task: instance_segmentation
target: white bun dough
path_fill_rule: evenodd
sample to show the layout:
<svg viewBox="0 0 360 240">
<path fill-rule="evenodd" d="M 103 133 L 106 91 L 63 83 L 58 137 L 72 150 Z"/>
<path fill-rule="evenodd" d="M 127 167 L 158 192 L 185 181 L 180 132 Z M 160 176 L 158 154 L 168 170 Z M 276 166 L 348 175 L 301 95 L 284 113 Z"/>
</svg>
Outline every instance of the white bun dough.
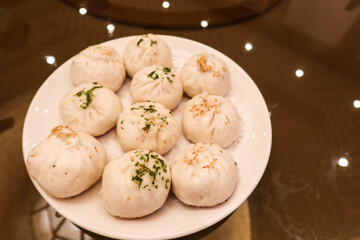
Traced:
<svg viewBox="0 0 360 240">
<path fill-rule="evenodd" d="M 185 137 L 189 140 L 195 143 L 199 142 L 206 143 L 213 143 L 225 148 L 231 144 L 240 136 L 241 130 L 241 125 L 242 121 L 233 103 L 228 99 L 221 96 L 209 95 L 205 93 L 196 96 L 187 102 L 184 109 L 182 117 L 182 127 Z"/>
<path fill-rule="evenodd" d="M 170 150 L 176 143 L 180 135 L 180 127 L 177 121 L 169 109 L 166 108 L 161 104 L 149 101 L 132 104 L 132 105 L 125 108 L 119 117 L 117 125 L 117 134 L 120 145 L 125 152 L 139 148 L 152 150 L 161 154 L 162 154 Z"/>
<path fill-rule="evenodd" d="M 166 108 L 171 109 L 175 108 L 181 101 L 183 94 L 182 84 L 176 73 L 172 72 L 170 68 L 159 66 L 151 66 L 143 69 L 137 72 L 134 76 L 131 82 L 130 91 L 132 98 L 135 102 L 139 102 L 147 100 L 151 100 L 163 104 Z"/>
<path fill-rule="evenodd" d="M 127 153 L 111 161 L 105 168 L 102 179 L 102 184 L 100 194 L 104 207 L 111 214 L 123 218 L 137 218 L 145 216 L 152 213 L 162 207 L 165 202 L 168 195 L 171 184 L 171 179 L 170 170 L 164 158 L 158 153 L 147 150 L 138 149 Z"/>
<path fill-rule="evenodd" d="M 94 136 L 98 136 L 103 134 L 116 125 L 118 117 L 123 108 L 120 100 L 114 92 L 109 89 L 93 83 L 80 85 L 67 92 L 60 102 L 60 115 L 65 124 L 77 131 L 84 131 Z"/>
<path fill-rule="evenodd" d="M 51 196 L 59 198 L 68 198 L 80 194 L 99 180 L 102 175 L 104 168 L 107 163 L 107 156 L 104 147 L 97 139 L 86 133 L 82 132 L 77 133 L 68 127 L 60 125 L 54 128 L 49 136 L 32 149 L 26 160 L 26 166 L 30 176 Z"/>
<path fill-rule="evenodd" d="M 232 195 L 238 180 L 238 171 L 236 163 L 230 154 L 225 150 L 214 144 L 206 144 L 199 143 L 195 144 L 192 144 L 179 151 L 175 156 L 171 165 L 172 189 L 177 198 L 185 204 L 200 207 L 209 207 L 217 205 L 227 200 Z"/>
<path fill-rule="evenodd" d="M 162 66 L 172 68 L 172 54 L 170 49 L 168 45 L 162 39 L 155 35 L 148 33 L 150 34 L 142 35 L 138 36 L 129 42 L 124 51 L 123 58 L 125 65 L 126 70 L 129 76 L 133 77 L 136 72 L 148 66 Z"/>
<path fill-rule="evenodd" d="M 223 96 L 229 91 L 231 86 L 230 79 L 230 74 L 228 68 L 223 61 L 213 55 L 209 54 L 198 54 L 190 57 L 185 63 L 179 75 L 180 79 L 182 82 L 184 91 L 188 96 L 193 97 L 196 95 L 206 92 L 210 94 Z"/>
<path fill-rule="evenodd" d="M 115 49 L 109 46 L 101 45 L 93 45 L 80 52 L 74 59 L 71 64 L 71 78 L 72 82 L 76 85 L 87 83 L 97 82 L 101 85 L 115 91 L 119 90 L 123 83 L 126 76 L 125 68 L 122 57 L 117 53 Z"/>
</svg>

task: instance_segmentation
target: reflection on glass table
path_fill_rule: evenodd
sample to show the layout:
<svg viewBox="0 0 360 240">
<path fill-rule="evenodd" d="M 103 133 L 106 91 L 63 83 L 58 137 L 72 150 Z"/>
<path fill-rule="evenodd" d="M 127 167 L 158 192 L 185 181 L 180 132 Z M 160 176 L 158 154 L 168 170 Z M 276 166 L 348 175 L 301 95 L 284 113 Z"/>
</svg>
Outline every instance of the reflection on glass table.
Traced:
<svg viewBox="0 0 360 240">
<path fill-rule="evenodd" d="M 172 1 L 155 0 L 145 1 L 137 0 L 133 1 L 119 0 L 63 0 L 66 2 L 79 9 L 79 14 L 84 15 L 89 13 L 109 20 L 115 20 L 120 22 L 144 26 L 161 27 L 192 28 L 205 28 L 209 26 L 216 26 L 235 22 L 255 16 L 265 11 L 280 0 L 230 0 L 222 1 L 210 0 L 212 1 L 204 0 L 196 1 L 192 0 Z"/>
</svg>

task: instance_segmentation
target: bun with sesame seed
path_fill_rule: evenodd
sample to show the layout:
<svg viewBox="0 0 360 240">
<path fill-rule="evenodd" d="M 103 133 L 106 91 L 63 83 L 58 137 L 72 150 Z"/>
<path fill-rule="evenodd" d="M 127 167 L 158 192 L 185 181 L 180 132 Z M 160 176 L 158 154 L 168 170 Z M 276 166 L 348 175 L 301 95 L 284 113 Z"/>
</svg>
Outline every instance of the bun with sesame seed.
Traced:
<svg viewBox="0 0 360 240">
<path fill-rule="evenodd" d="M 189 145 L 178 152 L 173 159 L 171 166 L 172 190 L 178 199 L 188 205 L 200 207 L 211 207 L 219 204 L 227 200 L 232 194 L 238 181 L 238 171 L 236 163 L 230 154 L 225 150 L 214 144 L 206 144 L 198 143 Z"/>
<path fill-rule="evenodd" d="M 206 92 L 210 94 L 224 96 L 230 89 L 230 74 L 228 68 L 223 61 L 213 55 L 209 54 L 196 54 L 189 58 L 185 63 L 179 75 L 182 82 L 184 91 L 188 96 L 193 97 L 196 95 Z"/>
<path fill-rule="evenodd" d="M 199 142 L 206 143 L 213 143 L 225 148 L 234 142 L 240 135 L 241 131 L 242 121 L 233 103 L 228 99 L 221 96 L 209 95 L 205 93 L 196 96 L 187 102 L 184 109 L 182 117 L 182 127 L 185 137 L 189 140 L 195 143 Z"/>
<path fill-rule="evenodd" d="M 49 136 L 32 149 L 26 160 L 26 166 L 30 176 L 51 196 L 59 198 L 68 198 L 79 194 L 86 190 L 100 179 L 107 161 L 107 156 L 104 147 L 97 139 L 86 133 L 82 132 L 76 132 L 68 127 L 60 125 L 54 128 Z"/>
<path fill-rule="evenodd" d="M 88 83 L 96 82 L 110 89 L 115 92 L 120 89 L 125 79 L 126 74 L 124 65 L 123 60 L 119 54 L 117 53 L 115 49 L 109 46 L 101 45 L 93 45 L 80 52 L 74 59 L 71 64 L 71 79 L 74 84 L 77 85 Z"/>
</svg>

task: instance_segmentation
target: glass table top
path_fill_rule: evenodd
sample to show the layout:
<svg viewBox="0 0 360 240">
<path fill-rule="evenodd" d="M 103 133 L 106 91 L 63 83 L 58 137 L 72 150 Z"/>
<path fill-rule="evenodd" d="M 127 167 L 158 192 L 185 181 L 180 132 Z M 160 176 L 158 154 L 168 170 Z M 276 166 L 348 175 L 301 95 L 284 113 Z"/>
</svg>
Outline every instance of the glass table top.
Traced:
<svg viewBox="0 0 360 240">
<path fill-rule="evenodd" d="M 0 234 L 3 239 L 21 240 L 26 239 L 109 239 L 76 226 L 60 215 L 44 201 L 34 187 L 26 170 L 22 153 L 22 132 L 25 116 L 32 98 L 49 75 L 70 58 L 88 46 L 117 38 L 149 33 L 169 35 L 190 39 L 207 45 L 223 53 L 243 68 L 253 80 L 265 99 L 272 125 L 272 147 L 268 165 L 260 182 L 246 201 L 233 213 L 215 225 L 180 239 L 359 239 L 360 235 L 360 131 L 360 5 L 355 0 L 341 1 L 256 1 L 166 1 L 105 1 L 16 0 L 0 2 L 0 78 L 2 85 L 0 89 L 0 146 L 1 150 L 0 167 Z M 152 15 L 157 11 L 164 12 L 156 17 Z"/>
</svg>

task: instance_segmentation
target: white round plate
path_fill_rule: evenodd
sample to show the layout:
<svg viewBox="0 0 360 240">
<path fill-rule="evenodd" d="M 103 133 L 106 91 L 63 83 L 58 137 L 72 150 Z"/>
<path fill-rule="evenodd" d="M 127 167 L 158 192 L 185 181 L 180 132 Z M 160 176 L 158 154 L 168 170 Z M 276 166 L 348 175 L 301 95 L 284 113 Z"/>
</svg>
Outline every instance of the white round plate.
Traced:
<svg viewBox="0 0 360 240">
<path fill-rule="evenodd" d="M 75 197 L 67 199 L 58 199 L 50 196 L 33 180 L 34 185 L 42 196 L 52 207 L 66 218 L 81 227 L 95 233 L 112 238 L 125 239 L 168 239 L 184 236 L 199 231 L 212 225 L 226 217 L 239 207 L 248 197 L 260 180 L 268 162 L 271 146 L 272 135 L 269 114 L 264 99 L 255 84 L 242 68 L 229 58 L 216 50 L 198 42 L 173 36 L 158 35 L 167 42 L 173 53 L 173 70 L 179 72 L 187 58 L 196 53 L 211 53 L 224 61 L 230 70 L 232 88 L 226 97 L 233 101 L 244 120 L 243 125 L 243 134 L 237 141 L 227 148 L 236 160 L 239 171 L 238 183 L 231 197 L 225 202 L 215 207 L 209 208 L 198 208 L 187 206 L 181 203 L 174 195 L 170 194 L 165 204 L 161 209 L 150 215 L 143 218 L 130 220 L 122 219 L 109 215 L 103 207 L 98 194 L 100 186 L 99 182 L 83 193 Z M 62 123 L 59 112 L 59 103 L 65 92 L 74 87 L 70 79 L 70 59 L 52 73 L 40 88 L 33 99 L 26 115 L 23 132 L 23 154 L 25 160 L 33 147 L 50 134 L 52 128 Z M 121 148 L 117 142 L 115 130 L 113 129 L 99 138 L 104 145 L 110 159 L 122 154 Z M 122 87 L 117 93 L 124 106 L 130 105 L 132 101 L 129 92 L 130 79 L 127 79 Z M 122 55 L 123 51 L 127 44 L 134 36 L 112 40 L 101 44 L 112 46 Z M 173 152 L 189 143 L 182 135 L 176 146 L 168 153 L 164 155 L 170 164 Z M 173 111 L 176 118 L 180 121 L 183 107 L 188 98 L 184 96 L 179 106 Z"/>
</svg>

